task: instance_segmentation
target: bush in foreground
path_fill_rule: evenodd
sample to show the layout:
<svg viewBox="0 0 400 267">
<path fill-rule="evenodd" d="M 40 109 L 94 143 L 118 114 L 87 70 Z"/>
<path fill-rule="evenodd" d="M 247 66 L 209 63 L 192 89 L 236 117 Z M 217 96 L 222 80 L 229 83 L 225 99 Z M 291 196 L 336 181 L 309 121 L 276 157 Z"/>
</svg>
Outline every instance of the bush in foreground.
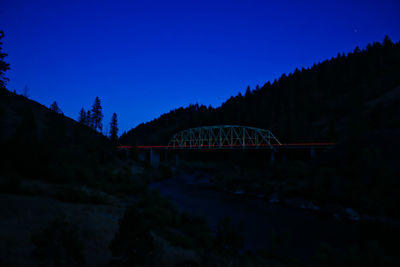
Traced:
<svg viewBox="0 0 400 267">
<path fill-rule="evenodd" d="M 84 266 L 86 262 L 83 251 L 84 251 L 84 246 L 81 240 L 80 240 L 77 226 L 69 223 L 64 220 L 60 219 L 55 221 L 51 224 L 42 232 L 32 236 L 31 240 L 34 245 L 33 257 L 39 262 L 41 266 Z"/>
</svg>

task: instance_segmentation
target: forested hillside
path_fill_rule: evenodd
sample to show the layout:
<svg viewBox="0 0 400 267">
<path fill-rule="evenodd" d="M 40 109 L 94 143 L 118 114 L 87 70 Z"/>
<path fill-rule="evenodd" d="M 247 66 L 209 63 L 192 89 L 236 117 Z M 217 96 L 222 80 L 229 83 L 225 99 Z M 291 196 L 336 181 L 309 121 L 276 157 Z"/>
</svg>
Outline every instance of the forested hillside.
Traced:
<svg viewBox="0 0 400 267">
<path fill-rule="evenodd" d="M 10 92 L 5 89 L 0 89 L 0 143 L 2 148 L 0 154 L 2 158 L 0 165 L 0 175 L 16 175 L 23 178 L 34 178 L 56 182 L 64 182 L 76 179 L 84 180 L 88 178 L 89 167 L 104 163 L 112 158 L 112 145 L 106 137 L 90 128 L 23 96 Z"/>
<path fill-rule="evenodd" d="M 245 95 L 239 94 L 229 99 L 217 108 L 208 107 L 196 104 L 183 108 L 177 108 L 147 123 L 141 124 L 119 138 L 122 144 L 151 145 L 162 145 L 167 144 L 170 137 L 177 131 L 192 127 L 208 125 L 227 124 L 245 125 L 269 129 L 283 142 L 324 141 L 335 141 L 340 140 L 351 135 L 350 130 L 355 134 L 372 129 L 395 128 L 400 128 L 400 118 L 388 115 L 399 111 L 393 103 L 387 105 L 382 101 L 378 106 L 376 100 L 393 90 L 400 85 L 400 42 L 394 43 L 387 36 L 382 43 L 369 44 L 365 49 L 361 50 L 357 47 L 354 51 L 345 55 L 340 53 L 334 58 L 315 64 L 310 68 L 297 70 L 287 75 L 283 74 L 280 78 L 272 82 L 268 82 L 261 87 L 257 86 L 253 91 L 248 87 Z"/>
</svg>

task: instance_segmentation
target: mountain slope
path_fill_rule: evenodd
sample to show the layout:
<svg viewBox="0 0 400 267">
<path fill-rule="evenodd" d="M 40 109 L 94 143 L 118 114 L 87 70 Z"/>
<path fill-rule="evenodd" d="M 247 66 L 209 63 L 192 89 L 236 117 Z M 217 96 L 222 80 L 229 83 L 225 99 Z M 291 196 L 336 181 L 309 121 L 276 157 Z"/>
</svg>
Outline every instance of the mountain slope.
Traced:
<svg viewBox="0 0 400 267">
<path fill-rule="evenodd" d="M 248 89 L 244 97 L 240 94 L 229 99 L 216 109 L 197 105 L 191 105 L 186 108 L 179 108 L 169 112 L 152 121 L 139 125 L 120 138 L 122 144 L 164 145 L 175 132 L 187 128 L 205 125 L 228 124 L 248 125 L 272 130 L 277 137 L 284 142 L 321 141 L 334 141 L 343 138 L 348 135 L 349 126 L 362 118 L 366 120 L 366 104 L 371 102 L 400 85 L 400 43 L 393 43 L 387 36 L 382 44 L 376 43 L 369 45 L 363 50 L 356 48 L 353 53 L 346 55 L 340 54 L 336 57 L 318 64 L 308 69 L 296 70 L 288 75 L 283 74 L 279 79 L 252 90 Z"/>
<path fill-rule="evenodd" d="M 69 118 L 55 112 L 42 105 L 23 96 L 12 93 L 4 89 L 0 89 L 0 142 L 1 148 L 0 155 L 3 160 L 0 163 L 0 176 L 11 174 L 26 178 L 48 179 L 56 182 L 71 181 L 77 177 L 76 172 L 80 172 L 92 166 L 112 159 L 112 144 L 105 136 Z M 89 170 L 83 172 L 93 172 Z"/>
</svg>

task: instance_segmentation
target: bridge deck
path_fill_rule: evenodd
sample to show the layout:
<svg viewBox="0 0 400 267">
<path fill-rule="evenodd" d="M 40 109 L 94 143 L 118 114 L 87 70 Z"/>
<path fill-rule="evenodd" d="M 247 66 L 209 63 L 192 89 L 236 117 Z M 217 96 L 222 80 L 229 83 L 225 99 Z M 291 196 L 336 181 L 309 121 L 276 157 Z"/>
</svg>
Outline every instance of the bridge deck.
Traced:
<svg viewBox="0 0 400 267">
<path fill-rule="evenodd" d="M 337 143 L 330 143 L 326 142 L 324 143 L 299 143 L 277 144 L 264 144 L 256 145 L 248 144 L 243 146 L 239 144 L 235 145 L 225 145 L 219 146 L 219 145 L 185 146 L 170 146 L 166 145 L 152 146 L 136 146 L 137 149 L 203 149 L 207 150 L 211 149 L 294 149 L 317 148 L 327 148 L 332 147 Z M 124 148 L 129 149 L 133 146 L 118 146 L 117 148 L 123 149 Z"/>
</svg>

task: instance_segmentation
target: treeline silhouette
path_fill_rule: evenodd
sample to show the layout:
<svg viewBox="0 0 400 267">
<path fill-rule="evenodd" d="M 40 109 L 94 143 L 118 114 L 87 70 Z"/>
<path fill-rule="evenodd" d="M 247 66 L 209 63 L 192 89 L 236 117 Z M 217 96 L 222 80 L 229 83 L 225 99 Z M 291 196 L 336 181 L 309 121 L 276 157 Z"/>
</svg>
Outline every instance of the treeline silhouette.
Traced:
<svg viewBox="0 0 400 267">
<path fill-rule="evenodd" d="M 92 107 L 92 109 L 85 112 L 84 108 L 80 109 L 79 115 L 78 122 L 90 127 L 95 130 L 99 130 L 101 132 L 103 128 L 102 121 L 103 117 L 104 117 L 102 113 L 102 108 L 99 97 L 97 96 Z"/>
<path fill-rule="evenodd" d="M 82 107 L 79 113 L 78 122 L 82 124 L 87 126 L 96 131 L 103 132 L 103 125 L 102 121 L 104 116 L 102 110 L 103 109 L 101 105 L 100 99 L 97 95 L 91 109 L 87 111 Z M 117 114 L 113 113 L 110 123 L 109 133 L 106 132 L 107 137 L 115 144 L 116 144 L 118 137 L 118 123 Z"/>
<path fill-rule="evenodd" d="M 77 121 L 81 124 L 91 128 L 92 129 L 101 133 L 103 133 L 103 120 L 104 114 L 103 116 L 102 108 L 100 99 L 97 95 L 91 109 L 86 112 L 84 108 L 81 108 Z M 109 131 L 104 133 L 106 137 L 107 137 L 115 144 L 118 138 L 118 123 L 117 114 L 114 112 L 110 121 L 110 126 Z M 59 107 L 55 100 L 49 107 L 50 110 L 58 114 L 65 115 Z M 13 93 L 16 94 L 16 92 Z"/>
<path fill-rule="evenodd" d="M 347 54 L 339 53 L 336 57 L 314 65 L 310 68 L 297 69 L 288 75 L 284 74 L 278 79 L 267 83 L 252 90 L 248 87 L 244 96 L 240 93 L 230 98 L 217 108 L 207 107 L 203 105 L 193 104 L 185 108 L 181 107 L 162 115 L 158 118 L 140 125 L 121 136 L 120 140 L 123 144 L 146 145 L 164 145 L 175 132 L 192 127 L 204 125 L 231 124 L 252 126 L 269 129 L 283 142 L 324 141 L 337 141 L 337 139 L 347 135 L 341 120 L 349 120 L 349 124 L 359 124 L 361 117 L 365 116 L 364 107 L 367 102 L 377 98 L 400 84 L 400 42 L 393 43 L 387 35 L 382 43 L 376 42 L 367 46 L 365 50 L 356 47 L 354 51 Z M 395 123 L 389 127 L 398 127 L 399 121 L 393 122 L 383 117 L 381 124 Z"/>
</svg>

